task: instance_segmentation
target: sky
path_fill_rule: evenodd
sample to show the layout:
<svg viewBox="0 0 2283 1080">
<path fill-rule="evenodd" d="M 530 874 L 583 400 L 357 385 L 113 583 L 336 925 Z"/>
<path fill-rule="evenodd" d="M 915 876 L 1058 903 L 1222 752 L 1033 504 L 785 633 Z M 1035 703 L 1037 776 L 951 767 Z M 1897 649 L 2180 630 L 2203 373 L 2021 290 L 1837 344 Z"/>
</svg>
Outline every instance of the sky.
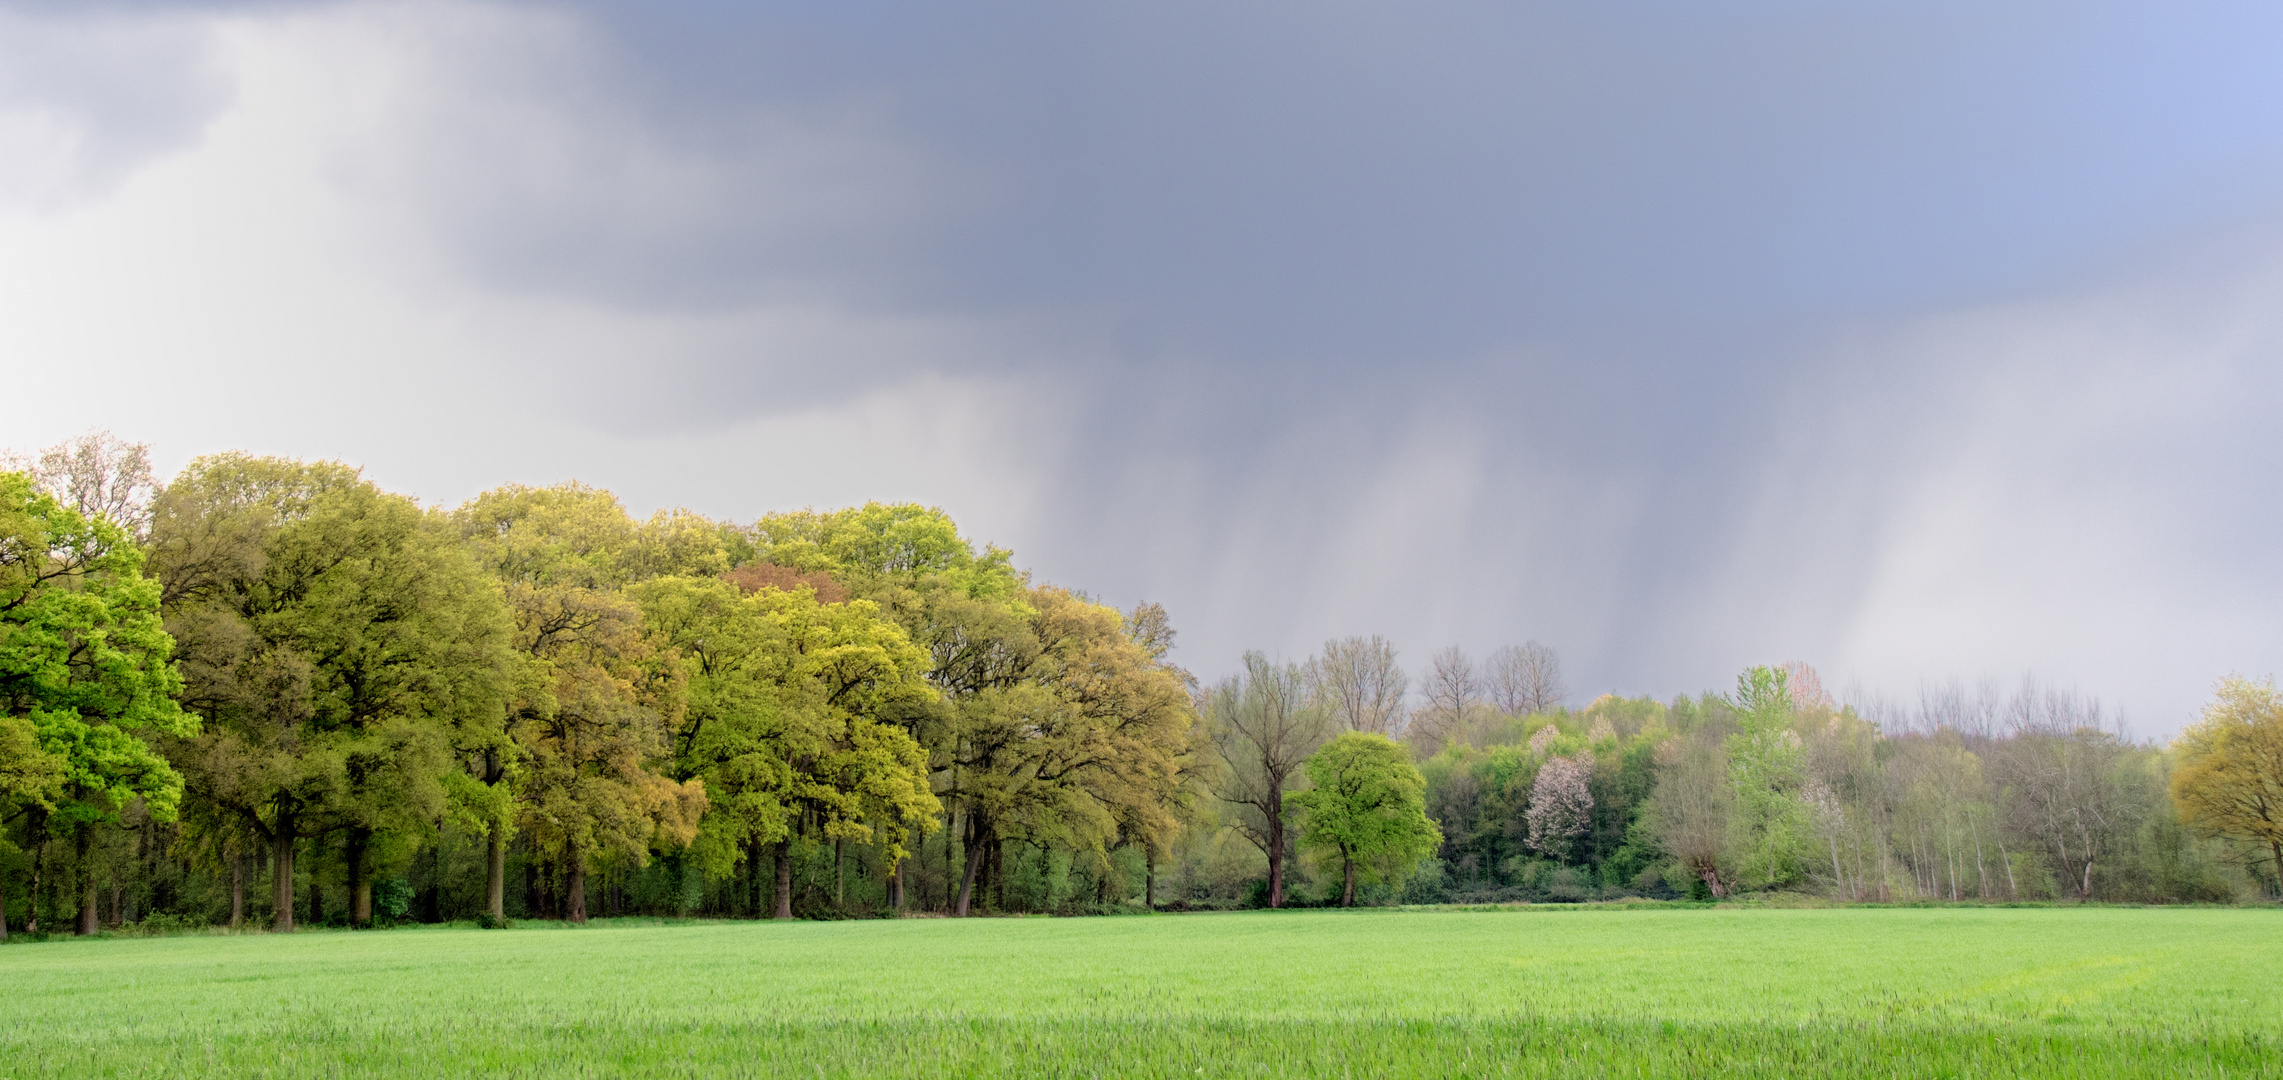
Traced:
<svg viewBox="0 0 2283 1080">
<path fill-rule="evenodd" d="M 153 444 L 165 470 L 222 449 L 351 461 L 384 486 L 447 505 L 504 482 L 591 481 L 643 512 L 675 505 L 726 518 L 879 499 L 937 504 L 1046 581 L 1170 609 L 1184 665 L 1215 679 L 1250 649 L 1299 660 L 1332 636 L 1386 634 L 1415 669 L 1437 649 L 1543 641 L 1563 656 L 1573 698 L 1719 690 L 1745 665 L 1803 660 L 1864 698 L 2026 673 L 2098 697 L 2146 738 L 2178 730 L 2224 675 L 2278 670 L 2283 380 L 2283 9 L 2264 3 L 1399 2 L 79 3 L 0 3 L 0 446 L 31 449 L 95 427 Z"/>
</svg>

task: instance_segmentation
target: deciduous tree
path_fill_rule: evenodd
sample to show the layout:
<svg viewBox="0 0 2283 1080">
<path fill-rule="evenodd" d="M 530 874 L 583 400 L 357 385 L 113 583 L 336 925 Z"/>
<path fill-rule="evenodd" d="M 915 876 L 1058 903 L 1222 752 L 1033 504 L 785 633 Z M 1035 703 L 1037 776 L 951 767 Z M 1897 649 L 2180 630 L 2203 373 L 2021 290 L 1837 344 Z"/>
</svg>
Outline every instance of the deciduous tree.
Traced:
<svg viewBox="0 0 2283 1080">
<path fill-rule="evenodd" d="M 1346 732 L 1331 740 L 1307 759 L 1306 770 L 1311 786 L 1286 800 L 1305 813 L 1304 838 L 1308 846 L 1337 855 L 1342 865 L 1342 906 L 1354 906 L 1359 867 L 1390 884 L 1400 881 L 1418 861 L 1431 854 L 1442 839 L 1442 832 L 1424 812 L 1424 780 L 1405 749 L 1380 733 Z"/>
<path fill-rule="evenodd" d="M 688 783 L 704 783 L 716 808 L 703 825 L 700 852 L 720 870 L 740 857 L 772 846 L 776 856 L 776 917 L 791 918 L 791 842 L 797 837 L 883 843 L 892 861 L 903 856 L 907 839 L 932 827 L 939 806 L 929 787 L 926 753 L 905 731 L 880 719 L 897 705 L 932 700 L 936 692 L 925 683 L 926 656 L 868 601 L 821 604 L 811 589 L 786 590 L 766 585 L 751 594 L 727 580 L 670 576 L 639 584 L 634 590 L 653 639 L 677 656 L 688 685 L 688 705 L 674 732 L 674 760 Z"/>
<path fill-rule="evenodd" d="M 1376 635 L 1327 641 L 1321 653 L 1309 662 L 1307 672 L 1310 688 L 1332 709 L 1343 730 L 1397 736 L 1404 726 L 1409 677 L 1398 664 L 1396 649 L 1385 639 Z"/>
<path fill-rule="evenodd" d="M 2274 861 L 2279 888 L 2283 888 L 2283 699 L 2273 682 L 2231 678 L 2224 681 L 2200 720 L 2185 730 L 2171 748 L 2177 759 L 2169 785 L 2183 823 L 2210 835 L 2227 837 L 2265 846 Z"/>
<path fill-rule="evenodd" d="M 510 669 L 510 623 L 500 597 L 445 521 L 425 514 L 408 499 L 384 493 L 346 466 L 229 454 L 195 460 L 154 504 L 153 569 L 164 583 L 167 625 L 180 643 L 187 702 L 207 719 L 205 731 L 176 745 L 174 754 L 197 798 L 232 816 L 271 845 L 277 930 L 293 929 L 295 843 L 345 830 L 428 829 L 443 813 L 455 728 L 497 723 Z"/>
<path fill-rule="evenodd" d="M 68 826 L 75 841 L 80 889 L 78 933 L 95 930 L 96 882 L 88 857 L 98 826 L 116 823 L 129 804 L 140 801 L 155 820 L 173 820 L 183 790 L 180 776 L 147 740 L 162 736 L 191 737 L 199 725 L 174 699 L 183 685 L 171 658 L 175 644 L 161 624 L 159 586 L 141 575 L 143 557 L 124 530 L 105 514 L 85 515 L 37 489 L 24 473 L 0 473 L 0 748 L 0 812 L 29 815 L 41 840 L 58 825 Z"/>
<path fill-rule="evenodd" d="M 1233 822 L 1268 858 L 1268 906 L 1283 906 L 1288 835 L 1285 800 L 1304 777 L 1303 764 L 1337 729 L 1331 710 L 1308 693 L 1304 673 L 1298 665 L 1277 665 L 1256 651 L 1244 656 L 1244 672 L 1223 682 L 1212 692 L 1207 713 L 1208 729 L 1227 767 L 1215 793 L 1238 809 Z"/>
<path fill-rule="evenodd" d="M 1547 712 L 1559 707 L 1566 694 L 1559 658 L 1554 650 L 1535 641 L 1530 641 L 1520 646 L 1508 646 L 1492 652 L 1487 663 L 1486 689 L 1492 705 L 1502 712 L 1512 715 L 1527 715 Z"/>
</svg>

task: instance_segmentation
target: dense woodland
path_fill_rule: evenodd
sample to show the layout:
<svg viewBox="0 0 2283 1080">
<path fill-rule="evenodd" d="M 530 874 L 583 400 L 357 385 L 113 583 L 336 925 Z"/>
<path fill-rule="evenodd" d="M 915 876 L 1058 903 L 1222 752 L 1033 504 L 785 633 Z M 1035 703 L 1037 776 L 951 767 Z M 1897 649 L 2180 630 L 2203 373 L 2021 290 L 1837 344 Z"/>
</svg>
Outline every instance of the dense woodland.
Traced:
<svg viewBox="0 0 2283 1080">
<path fill-rule="evenodd" d="M 2167 748 L 2131 741 L 2094 703 L 2035 685 L 1931 692 L 1912 708 L 1841 706 L 1806 665 L 1751 668 L 1730 689 L 1693 698 L 1569 700 L 1555 653 L 1533 642 L 1476 659 L 1447 648 L 1413 674 L 1383 638 L 1340 639 L 1300 663 L 1246 655 L 1236 676 L 1206 687 L 1172 662 L 1173 625 L 1155 604 L 1122 611 L 1021 572 L 1009 551 L 970 543 L 942 511 L 910 504 L 789 512 L 738 524 L 671 510 L 637 520 L 606 490 L 505 486 L 446 509 L 382 491 L 349 466 L 229 454 L 200 458 L 162 486 L 143 447 L 91 434 L 0 470 L 0 926 L 41 934 L 214 926 L 360 925 L 613 916 L 830 917 L 1406 903 L 1718 898 L 1773 892 L 1872 902 L 2062 900 L 2231 903 L 2275 897 L 2283 864 L 2283 704 L 2271 684 L 2228 681 L 2203 720 Z"/>
</svg>

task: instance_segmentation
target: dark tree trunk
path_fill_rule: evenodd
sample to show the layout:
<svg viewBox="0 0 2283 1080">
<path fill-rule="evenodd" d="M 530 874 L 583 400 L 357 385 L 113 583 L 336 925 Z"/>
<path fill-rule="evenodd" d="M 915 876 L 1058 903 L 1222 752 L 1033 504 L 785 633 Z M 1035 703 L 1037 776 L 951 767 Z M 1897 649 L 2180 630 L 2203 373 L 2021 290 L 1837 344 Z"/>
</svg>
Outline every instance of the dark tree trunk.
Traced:
<svg viewBox="0 0 2283 1080">
<path fill-rule="evenodd" d="M 245 858 L 243 853 L 234 849 L 229 851 L 231 878 L 231 906 L 230 927 L 234 930 L 241 928 L 244 914 L 245 882 Z"/>
<path fill-rule="evenodd" d="M 324 917 L 323 893 L 321 881 L 323 848 L 324 842 L 321 837 L 311 836 L 310 855 L 311 879 L 308 922 L 313 926 L 322 926 Z"/>
<path fill-rule="evenodd" d="M 1356 876 L 1353 858 L 1343 856 L 1343 871 L 1344 877 L 1342 901 L 1342 907 L 1353 907 L 1355 903 L 1355 894 Z"/>
<path fill-rule="evenodd" d="M 747 857 L 749 886 L 749 909 L 755 919 L 765 918 L 768 895 L 763 861 L 766 856 L 766 846 L 756 837 L 749 841 Z"/>
<path fill-rule="evenodd" d="M 775 881 L 773 919 L 790 919 L 792 915 L 792 880 L 791 839 L 789 837 L 776 845 L 774 861 Z"/>
<path fill-rule="evenodd" d="M 490 826 L 487 837 L 486 911 L 496 923 L 504 922 L 504 879 L 507 844 L 505 823 L 495 821 Z"/>
<path fill-rule="evenodd" d="M 91 935 L 98 930 L 98 887 L 92 863 L 91 852 L 94 826 L 90 823 L 80 823 L 75 830 L 77 863 L 80 875 L 80 901 L 77 914 L 75 934 L 79 936 Z"/>
<path fill-rule="evenodd" d="M 985 891 L 986 898 L 992 898 L 992 890 L 996 891 L 994 911 L 1003 912 L 1011 910 L 1008 882 L 1004 860 L 1004 844 L 998 837 L 992 837 L 987 844 L 989 864 L 987 870 L 987 882 L 991 888 Z"/>
<path fill-rule="evenodd" d="M 834 843 L 834 858 L 835 880 L 834 901 L 836 907 L 843 907 L 845 902 L 844 847 L 844 840 L 836 839 Z"/>
<path fill-rule="evenodd" d="M 368 926 L 371 922 L 371 884 L 366 866 L 372 830 L 361 828 L 352 828 L 347 835 L 344 852 L 348 890 L 350 898 L 350 922 L 353 927 Z"/>
<path fill-rule="evenodd" d="M 956 917 L 964 917 L 969 914 L 978 874 L 986 853 L 986 844 L 972 841 L 968 846 L 964 869 L 961 877 L 953 912 Z"/>
<path fill-rule="evenodd" d="M 1154 895 L 1155 869 L 1155 855 L 1154 846 L 1146 846 L 1145 851 L 1145 909 L 1154 911 L 1156 906 Z"/>
<path fill-rule="evenodd" d="M 585 858 L 584 852 L 572 851 L 569 856 L 565 920 L 575 924 L 583 924 L 587 922 Z"/>
<path fill-rule="evenodd" d="M 273 872 L 274 932 L 292 932 L 294 928 L 294 859 L 297 830 L 292 809 L 287 806 L 280 806 L 271 839 Z"/>
<path fill-rule="evenodd" d="M 897 860 L 888 877 L 887 886 L 889 907 L 900 912 L 904 906 L 904 860 Z"/>
<path fill-rule="evenodd" d="M 1280 908 L 1284 900 L 1283 877 L 1284 836 L 1285 824 L 1280 808 L 1273 808 L 1267 816 L 1269 839 L 1268 849 L 1269 873 L 1268 906 L 1272 908 Z"/>
<path fill-rule="evenodd" d="M 35 816 L 33 820 L 34 834 L 37 838 L 33 851 L 31 886 L 28 901 L 29 910 L 27 915 L 26 932 L 35 934 L 39 933 L 39 900 L 43 881 L 44 855 L 46 839 L 44 816 Z"/>
</svg>

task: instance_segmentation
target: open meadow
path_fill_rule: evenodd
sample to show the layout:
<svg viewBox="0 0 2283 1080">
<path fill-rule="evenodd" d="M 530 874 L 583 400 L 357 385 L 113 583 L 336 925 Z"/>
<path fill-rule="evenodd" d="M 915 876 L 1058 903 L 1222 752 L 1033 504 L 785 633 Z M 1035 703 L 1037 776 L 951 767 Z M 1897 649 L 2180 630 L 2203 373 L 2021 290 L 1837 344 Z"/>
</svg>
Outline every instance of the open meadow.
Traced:
<svg viewBox="0 0 2283 1080">
<path fill-rule="evenodd" d="M 1331 910 L 1118 918 L 555 925 L 500 931 L 446 929 L 56 941 L 0 947 L 0 1072 L 19 1076 L 616 1075 L 1492 1076 L 1779 1075 L 2004 1076 L 2283 1075 L 2283 912 L 2261 909 L 1547 909 Z"/>
</svg>

